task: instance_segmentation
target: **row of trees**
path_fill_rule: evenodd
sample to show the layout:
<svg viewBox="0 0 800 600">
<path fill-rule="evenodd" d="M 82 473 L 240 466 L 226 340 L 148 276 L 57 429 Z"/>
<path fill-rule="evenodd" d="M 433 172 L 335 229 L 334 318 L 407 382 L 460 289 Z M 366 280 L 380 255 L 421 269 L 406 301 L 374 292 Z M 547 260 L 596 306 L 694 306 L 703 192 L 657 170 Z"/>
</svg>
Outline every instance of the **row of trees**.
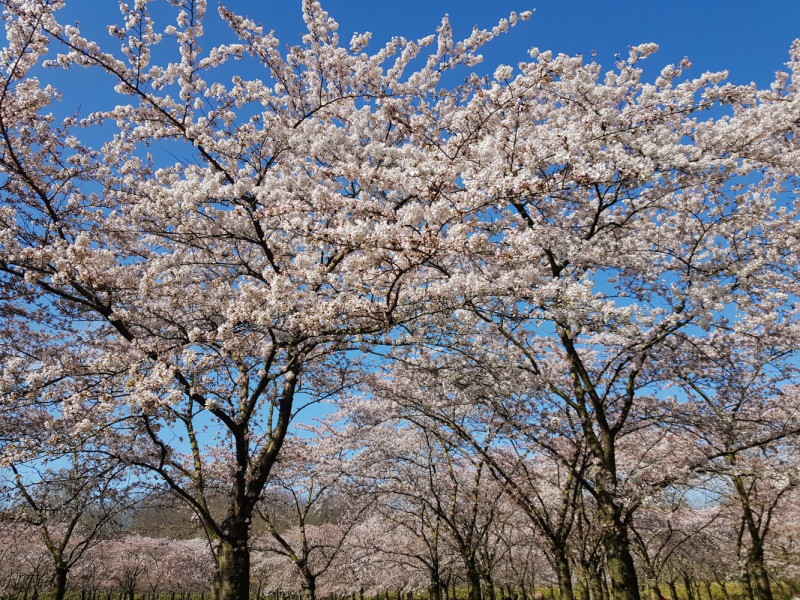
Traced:
<svg viewBox="0 0 800 600">
<path fill-rule="evenodd" d="M 69 573 L 148 488 L 163 486 L 194 514 L 213 555 L 213 593 L 218 600 L 248 599 L 255 572 L 253 522 L 263 521 L 274 553 L 286 555 L 313 595 L 317 577 L 352 553 L 333 543 L 316 563 L 303 524 L 320 494 L 353 488 L 347 520 L 333 521 L 341 537 L 372 521 L 386 534 L 407 529 L 403 515 L 414 515 L 433 597 L 457 561 L 472 600 L 495 585 L 495 567 L 522 551 L 521 566 L 543 551 L 565 600 L 609 590 L 615 600 L 639 600 L 643 585 L 655 592 L 683 541 L 698 540 L 705 520 L 726 524 L 745 595 L 772 600 L 767 559 L 776 517 L 796 498 L 800 412 L 797 365 L 798 215 L 796 193 L 799 43 L 769 89 L 724 84 L 724 73 L 687 78 L 688 61 L 664 67 L 650 84 L 640 64 L 657 46 L 637 45 L 607 73 L 595 61 L 531 49 L 529 61 L 448 88 L 444 74 L 477 64 L 480 47 L 530 15 L 522 12 L 458 42 L 446 18 L 435 35 L 414 42 L 397 37 L 371 55 L 367 33 L 341 45 L 334 22 L 315 0 L 302 1 L 307 34 L 282 53 L 277 38 L 250 19 L 219 8 L 230 37 L 204 50 L 205 0 L 135 1 L 99 41 L 58 20 L 62 0 L 2 0 L 7 43 L 0 53 L 0 354 L 0 442 L 11 518 L 38 526 L 53 562 L 56 597 L 63 596 Z M 113 107 L 96 96 L 88 113 L 63 111 L 45 69 L 87 68 L 92 88 L 106 84 L 123 99 Z M 303 407 L 332 402 L 337 412 L 312 426 L 297 425 Z M 275 495 L 292 497 L 300 535 L 270 509 Z M 796 566 L 792 540 L 781 557 Z M 366 550 L 355 564 L 373 565 Z M 360 578 L 341 574 L 341 587 Z M 779 518 L 790 532 L 791 513 Z"/>
<path fill-rule="evenodd" d="M 519 504 L 519 488 L 498 477 L 484 456 L 429 431 L 408 427 L 393 429 L 401 435 L 384 439 L 346 465 L 319 452 L 319 444 L 301 443 L 282 456 L 271 493 L 259 503 L 250 546 L 252 559 L 251 584 L 254 598 L 289 592 L 307 597 L 423 593 L 432 600 L 455 598 L 456 590 L 481 599 L 532 598 L 534 590 L 543 588 L 581 600 L 605 600 L 611 596 L 611 583 L 595 499 L 576 490 L 570 470 L 543 456 L 524 464 L 528 503 L 537 502 L 535 511 Z M 704 476 L 686 479 L 671 489 L 642 500 L 626 523 L 642 591 L 655 600 L 662 594 L 675 600 L 748 598 L 763 593 L 757 586 L 758 569 L 770 569 L 771 592 L 787 598 L 798 578 L 799 488 L 783 489 L 773 475 L 760 470 L 740 474 L 748 489 L 748 503 L 742 503 L 734 487 Z M 70 591 L 88 600 L 178 597 L 210 595 L 214 569 L 213 547 L 192 514 L 167 496 L 149 496 L 130 506 L 97 535 L 91 525 L 99 519 L 92 510 L 73 531 L 55 514 L 37 523 L 30 511 L 18 510 L 4 526 L 2 544 L 5 566 L 0 592 L 6 598 L 31 598 Z M 747 516 L 755 518 L 760 528 L 761 565 L 752 563 L 753 545 L 745 533 Z M 81 556 L 68 562 L 69 584 L 58 588 L 59 556 L 75 556 L 79 548 Z M 52 550 L 53 539 L 64 540 L 62 555 Z"/>
<path fill-rule="evenodd" d="M 108 600 L 112 597 L 124 600 L 145 596 L 155 598 L 168 594 L 173 599 L 184 600 L 190 592 L 209 594 L 212 570 L 211 556 L 206 542 L 200 539 L 180 540 L 168 538 L 150 538 L 139 536 L 120 536 L 115 539 L 105 539 L 92 545 L 79 562 L 75 563 L 70 570 L 68 593 L 73 597 L 79 596 L 84 600 Z M 6 598 L 32 599 L 52 597 L 55 572 L 52 559 L 36 530 L 22 525 L 4 528 L 2 539 L 4 570 L 0 584 L 0 593 Z"/>
</svg>

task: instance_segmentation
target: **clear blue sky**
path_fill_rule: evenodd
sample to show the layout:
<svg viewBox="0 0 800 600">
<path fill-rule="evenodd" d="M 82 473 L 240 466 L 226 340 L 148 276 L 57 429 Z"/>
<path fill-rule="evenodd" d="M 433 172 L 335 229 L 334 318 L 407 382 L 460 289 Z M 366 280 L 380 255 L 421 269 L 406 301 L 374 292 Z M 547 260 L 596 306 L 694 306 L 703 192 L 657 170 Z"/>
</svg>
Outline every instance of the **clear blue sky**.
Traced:
<svg viewBox="0 0 800 600">
<path fill-rule="evenodd" d="M 511 11 L 536 10 L 533 18 L 492 43 L 484 52 L 486 60 L 480 71 L 490 74 L 498 63 L 514 64 L 527 58 L 527 49 L 533 46 L 558 52 L 588 54 L 596 49 L 600 63 L 612 68 L 614 53 L 627 54 L 628 45 L 656 41 L 662 50 L 647 63 L 655 70 L 669 62 L 676 62 L 688 55 L 694 66 L 690 72 L 695 76 L 706 70 L 729 69 L 732 83 L 756 83 L 766 86 L 786 60 L 790 43 L 800 35 L 800 0 L 567 0 L 326 0 L 322 5 L 340 24 L 340 36 L 346 44 L 354 31 L 371 31 L 376 46 L 395 34 L 414 39 L 432 33 L 445 13 L 450 14 L 457 37 L 466 37 L 474 24 L 490 27 Z M 275 29 L 282 41 L 296 43 L 303 28 L 299 0 L 226 0 L 225 5 L 262 23 L 268 29 Z M 117 15 L 117 0 L 67 0 L 67 6 L 62 15 L 81 22 L 85 29 L 99 28 Z M 215 37 L 216 1 L 209 0 L 208 37 Z"/>
</svg>

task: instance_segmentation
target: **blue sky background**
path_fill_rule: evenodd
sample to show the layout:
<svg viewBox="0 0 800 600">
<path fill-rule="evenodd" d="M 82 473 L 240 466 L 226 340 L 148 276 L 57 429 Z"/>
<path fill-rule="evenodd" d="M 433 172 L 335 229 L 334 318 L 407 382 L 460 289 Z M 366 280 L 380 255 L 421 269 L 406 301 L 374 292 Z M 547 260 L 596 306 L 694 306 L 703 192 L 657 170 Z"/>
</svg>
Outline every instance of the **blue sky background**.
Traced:
<svg viewBox="0 0 800 600">
<path fill-rule="evenodd" d="M 479 70 L 490 74 L 498 63 L 513 64 L 527 59 L 527 49 L 533 46 L 571 54 L 597 51 L 599 63 L 612 68 L 615 53 L 627 54 L 628 45 L 656 41 L 662 50 L 648 62 L 656 73 L 662 65 L 688 56 L 694 65 L 690 73 L 697 75 L 707 70 L 730 70 L 730 82 L 767 84 L 786 60 L 790 43 L 800 35 L 800 1 L 796 0 L 555 0 L 412 0 L 323 0 L 323 6 L 340 24 L 341 39 L 347 44 L 353 31 L 372 31 L 375 48 L 395 34 L 417 39 L 433 32 L 446 12 L 450 15 L 457 37 L 466 37 L 474 24 L 489 28 L 511 11 L 536 10 L 534 17 L 492 43 L 484 52 L 487 61 Z M 304 28 L 300 10 L 300 0 L 226 0 L 225 6 L 259 21 L 268 29 L 275 29 L 282 41 L 296 44 Z M 69 20 L 79 20 L 84 29 L 100 30 L 118 15 L 116 0 L 67 0 L 67 7 L 61 14 Z M 215 1 L 208 0 L 207 49 L 219 30 L 211 21 L 217 21 Z"/>
</svg>

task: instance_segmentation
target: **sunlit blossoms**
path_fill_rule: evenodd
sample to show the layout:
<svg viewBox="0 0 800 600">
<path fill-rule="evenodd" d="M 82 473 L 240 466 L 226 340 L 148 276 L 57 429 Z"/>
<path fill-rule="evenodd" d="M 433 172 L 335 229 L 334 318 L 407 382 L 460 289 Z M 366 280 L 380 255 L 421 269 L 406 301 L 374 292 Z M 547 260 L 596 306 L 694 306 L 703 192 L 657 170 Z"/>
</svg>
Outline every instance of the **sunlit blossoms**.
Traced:
<svg viewBox="0 0 800 600">
<path fill-rule="evenodd" d="M 310 598 L 331 593 L 402 594 L 425 588 L 432 600 L 451 599 L 462 586 L 471 600 L 533 594 L 535 588 L 557 588 L 562 600 L 639 600 L 644 590 L 701 600 L 700 582 L 728 597 L 729 584 L 760 600 L 771 600 L 797 580 L 798 435 L 800 428 L 797 358 L 798 215 L 797 193 L 800 44 L 769 89 L 727 84 L 724 73 L 690 74 L 687 59 L 647 80 L 641 64 L 659 49 L 654 43 L 635 46 L 613 66 L 533 48 L 524 62 L 497 65 L 486 78 L 471 73 L 483 46 L 531 16 L 523 11 L 459 40 L 446 17 L 433 35 L 417 40 L 398 38 L 372 50 L 368 32 L 341 43 L 336 22 L 315 0 L 301 2 L 306 31 L 299 45 L 287 47 L 253 19 L 199 0 L 121 2 L 119 19 L 97 40 L 61 18 L 62 1 L 3 0 L 6 43 L 0 54 L 0 467 L 3 471 L 0 535 L 14 546 L 15 576 L 0 579 L 0 594 L 19 596 L 48 586 L 59 600 L 72 588 L 93 599 L 101 591 L 151 595 L 199 593 L 230 600 L 298 590 Z M 112 95 L 77 110 L 47 78 L 80 67 Z M 226 39 L 206 40 L 207 22 L 225 26 Z M 314 422 L 304 418 L 311 405 L 327 407 Z"/>
</svg>

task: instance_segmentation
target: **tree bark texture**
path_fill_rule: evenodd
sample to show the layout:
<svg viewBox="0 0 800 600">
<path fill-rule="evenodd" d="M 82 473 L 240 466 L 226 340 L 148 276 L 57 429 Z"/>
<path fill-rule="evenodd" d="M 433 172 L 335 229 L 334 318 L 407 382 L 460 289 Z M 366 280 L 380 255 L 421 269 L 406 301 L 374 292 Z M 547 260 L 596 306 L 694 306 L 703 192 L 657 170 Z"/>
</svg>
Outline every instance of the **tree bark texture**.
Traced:
<svg viewBox="0 0 800 600">
<path fill-rule="evenodd" d="M 218 567 L 214 582 L 216 600 L 249 600 L 250 570 L 250 558 L 247 532 L 245 529 L 245 535 L 237 539 L 225 539 L 221 542 L 218 554 Z"/>
<path fill-rule="evenodd" d="M 603 542 L 611 585 L 611 594 L 614 600 L 640 600 L 639 585 L 633 558 L 631 553 L 627 527 L 621 517 L 621 511 L 610 494 L 603 494 L 598 500 L 598 505 L 603 532 Z"/>
</svg>

